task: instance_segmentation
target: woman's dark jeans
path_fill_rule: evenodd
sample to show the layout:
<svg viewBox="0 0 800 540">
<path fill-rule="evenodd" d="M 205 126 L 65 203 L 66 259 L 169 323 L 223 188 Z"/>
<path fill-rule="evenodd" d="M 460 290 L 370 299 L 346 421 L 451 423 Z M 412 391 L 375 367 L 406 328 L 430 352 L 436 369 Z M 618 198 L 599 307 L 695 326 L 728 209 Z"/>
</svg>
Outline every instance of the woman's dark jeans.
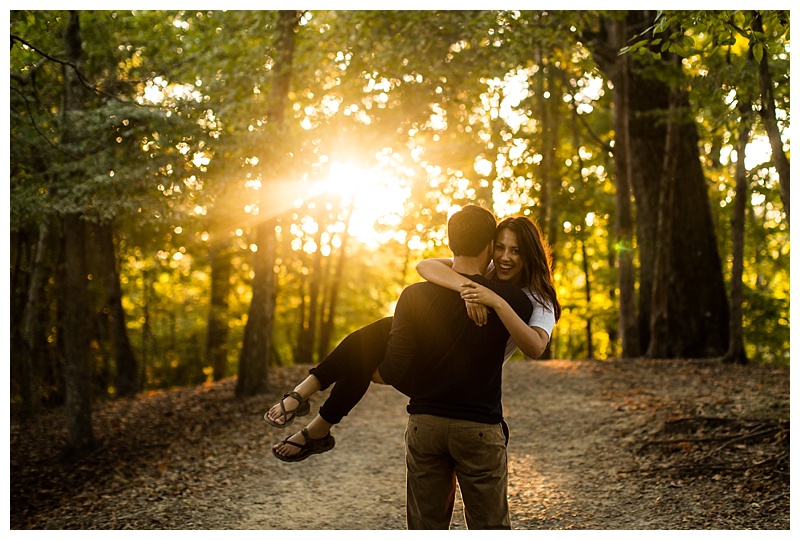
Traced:
<svg viewBox="0 0 800 540">
<path fill-rule="evenodd" d="M 389 317 L 379 320 L 353 332 L 343 339 L 329 355 L 310 371 L 319 381 L 322 391 L 333 385 L 329 397 L 320 408 L 319 414 L 328 423 L 337 424 L 352 410 L 365 394 L 371 382 L 372 375 L 384 358 L 386 351 L 393 318 Z"/>
</svg>

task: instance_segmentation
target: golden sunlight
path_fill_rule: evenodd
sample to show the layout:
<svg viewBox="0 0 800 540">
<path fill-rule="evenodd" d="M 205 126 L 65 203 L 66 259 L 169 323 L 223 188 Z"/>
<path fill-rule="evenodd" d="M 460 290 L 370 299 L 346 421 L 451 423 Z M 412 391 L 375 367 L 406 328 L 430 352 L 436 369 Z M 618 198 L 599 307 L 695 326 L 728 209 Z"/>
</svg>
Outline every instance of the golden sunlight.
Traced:
<svg viewBox="0 0 800 540">
<path fill-rule="evenodd" d="M 315 185 L 315 194 L 334 193 L 342 196 L 345 204 L 353 204 L 353 213 L 350 220 L 349 233 L 363 243 L 371 247 L 375 247 L 389 240 L 397 234 L 392 227 L 398 224 L 404 210 L 404 204 L 410 195 L 410 187 L 404 186 L 402 181 L 375 170 L 362 169 L 353 164 L 334 161 L 331 164 L 328 178 Z M 389 230 L 385 232 L 375 231 L 378 223 L 387 226 Z"/>
</svg>

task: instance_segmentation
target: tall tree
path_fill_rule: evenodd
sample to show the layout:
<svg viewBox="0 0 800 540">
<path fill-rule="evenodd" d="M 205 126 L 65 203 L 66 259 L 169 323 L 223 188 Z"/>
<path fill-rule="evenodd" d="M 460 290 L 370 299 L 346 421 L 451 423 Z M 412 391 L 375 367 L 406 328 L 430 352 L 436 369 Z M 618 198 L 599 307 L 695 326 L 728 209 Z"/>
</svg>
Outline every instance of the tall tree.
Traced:
<svg viewBox="0 0 800 540">
<path fill-rule="evenodd" d="M 114 240 L 114 229 L 111 222 L 98 223 L 95 228 L 98 244 L 99 262 L 106 289 L 106 301 L 108 309 L 116 368 L 115 377 L 115 386 L 119 396 L 132 396 L 139 390 L 138 379 L 138 367 L 128 334 L 125 311 L 122 305 L 122 291 L 118 267 L 117 252 Z"/>
<path fill-rule="evenodd" d="M 229 328 L 228 313 L 230 289 L 232 249 L 221 228 L 213 227 L 209 245 L 210 275 L 211 286 L 209 307 L 207 321 L 206 354 L 208 363 L 212 368 L 212 375 L 214 380 L 220 380 L 226 377 L 227 373 Z"/>
<path fill-rule="evenodd" d="M 628 66 L 629 56 L 624 55 L 608 69 L 616 70 L 614 90 L 614 117 L 615 145 L 613 149 L 613 156 L 615 164 L 616 245 L 617 249 L 617 284 L 619 291 L 619 304 L 618 315 L 621 346 L 620 357 L 625 358 L 638 357 L 641 353 L 636 307 L 634 255 L 634 228 L 630 187 L 631 169 L 629 130 L 629 73 Z M 624 48 L 629 32 L 625 29 L 626 20 L 610 18 L 608 22 L 609 42 L 613 48 L 618 50 Z"/>
<path fill-rule="evenodd" d="M 733 261 L 731 276 L 730 295 L 731 310 L 730 319 L 730 336 L 728 349 L 723 358 L 724 362 L 729 363 L 746 364 L 748 361 L 744 346 L 743 323 L 743 287 L 745 215 L 746 211 L 748 190 L 746 168 L 744 161 L 746 148 L 749 141 L 751 129 L 749 115 L 751 109 L 750 102 L 740 102 L 739 109 L 742 113 L 737 146 L 737 157 L 735 177 L 736 188 L 733 213 L 731 220 Z"/>
<path fill-rule="evenodd" d="M 329 285 L 326 297 L 326 308 L 324 312 L 324 319 L 321 326 L 317 355 L 319 359 L 324 358 L 331 350 L 331 341 L 333 333 L 339 298 L 339 289 L 341 284 L 348 255 L 347 250 L 347 246 L 350 238 L 349 229 L 355 201 L 354 197 L 346 210 L 346 214 L 339 253 L 334 272 L 330 278 Z"/>
<path fill-rule="evenodd" d="M 313 236 L 313 241 L 315 249 L 311 256 L 311 267 L 307 276 L 308 290 L 307 314 L 304 319 L 305 324 L 301 326 L 296 362 L 306 364 L 313 363 L 313 357 L 318 337 L 318 327 L 323 310 L 321 292 L 326 275 L 323 271 L 322 239 L 324 228 L 324 223 L 321 217 L 324 210 L 319 204 L 315 204 L 311 214 L 317 228 Z"/>
<path fill-rule="evenodd" d="M 705 180 L 699 156 L 697 127 L 683 113 L 677 123 L 677 161 L 672 233 L 680 249 L 673 250 L 670 258 L 668 292 L 670 311 L 667 327 L 672 340 L 670 355 L 676 357 L 700 357 L 719 356 L 727 347 L 729 310 Z M 656 250 L 659 243 L 657 232 L 662 168 L 653 164 L 663 162 L 666 137 L 665 111 L 669 110 L 670 85 L 678 84 L 681 76 L 662 61 L 651 61 L 647 58 L 633 57 L 626 63 L 629 118 L 629 134 L 631 182 L 637 207 L 637 234 L 641 260 L 639 311 L 640 344 L 644 350 L 649 346 L 653 286 Z M 600 32 L 586 35 L 588 45 L 601 70 L 616 84 L 619 79 L 619 51 L 608 37 L 612 16 L 601 18 Z M 632 37 L 655 19 L 655 12 L 632 11 L 616 15 L 626 17 L 626 28 Z M 675 106 L 680 111 L 689 111 L 688 102 L 683 95 Z"/>
<path fill-rule="evenodd" d="M 585 282 L 585 295 L 587 307 L 591 305 L 592 295 L 592 287 L 591 289 L 592 278 L 589 271 L 590 265 L 586 247 L 586 241 L 582 238 L 579 240 L 581 248 L 582 266 Z M 586 355 L 586 359 L 594 359 L 594 354 L 592 321 L 593 317 L 589 313 L 586 318 L 586 342 L 587 340 Z"/>
<path fill-rule="evenodd" d="M 258 248 L 254 258 L 253 295 L 248 315 L 240 358 L 236 392 L 238 396 L 247 396 L 266 392 L 268 382 L 268 368 L 272 344 L 272 330 L 274 322 L 276 280 L 274 269 L 276 242 L 275 235 L 276 217 L 267 213 L 271 182 L 279 181 L 278 171 L 269 171 L 273 178 L 264 178 L 260 207 L 264 211 L 256 228 L 256 244 Z M 282 162 L 278 153 L 292 71 L 295 46 L 295 33 L 301 15 L 295 11 L 281 11 L 278 18 L 275 40 L 276 55 L 272 69 L 273 77 L 267 109 L 267 121 L 272 148 L 264 162 Z"/>
<path fill-rule="evenodd" d="M 670 92 L 665 141 L 661 172 L 657 210 L 656 235 L 657 241 L 653 266 L 653 282 L 650 315 L 650 340 L 646 356 L 653 358 L 669 358 L 674 354 L 671 348 L 676 339 L 670 333 L 670 323 L 672 306 L 669 294 L 670 282 L 673 278 L 671 260 L 676 247 L 673 231 L 674 227 L 673 219 L 675 195 L 676 173 L 678 158 L 678 146 L 679 120 L 677 116 L 678 89 L 672 88 Z"/>
<path fill-rule="evenodd" d="M 72 210 L 63 216 L 63 228 L 65 267 L 62 295 L 63 299 L 66 397 L 67 454 L 77 456 L 82 455 L 91 450 L 95 444 L 91 415 L 91 391 L 89 353 L 89 340 L 87 332 L 88 306 L 87 277 L 85 245 L 86 233 L 82 212 Z M 79 13 L 72 10 L 64 34 L 65 55 L 68 62 L 64 65 L 64 95 L 62 113 L 62 143 L 70 147 L 80 135 L 74 132 L 75 118 L 83 109 L 86 91 L 78 71 L 82 62 L 82 44 Z M 81 179 L 65 178 L 63 187 L 68 189 Z"/>
<path fill-rule="evenodd" d="M 708 163 L 719 167 L 720 140 L 730 133 L 731 140 L 739 139 L 735 174 L 736 194 L 733 206 L 732 229 L 732 260 L 730 343 L 725 357 L 728 362 L 746 361 L 743 340 L 741 304 L 742 300 L 741 281 L 743 259 L 744 209 L 740 195 L 747 192 L 748 185 L 743 160 L 747 137 L 742 131 L 746 126 L 749 134 L 755 126 L 747 120 L 750 103 L 760 103 L 759 111 L 772 151 L 772 166 L 777 174 L 787 231 L 789 226 L 789 163 L 783 146 L 776 104 L 788 115 L 788 76 L 780 75 L 773 80 L 770 67 L 788 62 L 787 42 L 789 23 L 789 12 L 779 11 L 665 11 L 625 49 L 630 51 L 645 48 L 655 55 L 668 51 L 690 59 L 695 78 L 692 83 L 695 100 L 704 104 L 704 117 L 714 143 L 707 155 Z M 730 98 L 735 93 L 738 107 L 731 106 Z M 734 123 L 737 128 L 727 128 Z M 759 100 L 750 96 L 761 96 Z"/>
<path fill-rule="evenodd" d="M 45 284 L 53 273 L 53 262 L 48 260 L 54 258 L 54 252 L 58 247 L 58 238 L 54 238 L 53 226 L 50 220 L 43 220 L 39 226 L 39 231 L 30 266 L 30 275 L 21 331 L 20 350 L 15 351 L 21 364 L 21 391 L 24 414 L 29 417 L 34 416 L 38 410 L 42 392 L 43 367 L 47 356 L 45 322 L 49 320 L 48 314 L 49 306 L 46 297 Z"/>
<path fill-rule="evenodd" d="M 790 164 L 784 148 L 777 116 L 775 92 L 780 87 L 787 87 L 781 94 L 786 94 L 788 90 L 788 74 L 776 81 L 771 72 L 773 62 L 788 62 L 788 55 L 784 54 L 788 40 L 789 24 L 789 12 L 782 10 L 757 10 L 735 11 L 702 10 L 698 11 L 661 11 L 648 30 L 653 33 L 638 44 L 659 40 L 662 48 L 689 53 L 716 54 L 722 46 L 729 47 L 736 44 L 737 36 L 745 38 L 758 66 L 757 76 L 760 93 L 760 114 L 772 149 L 772 160 L 779 178 L 781 199 L 788 224 L 790 216 Z M 784 105 L 788 110 L 788 99 L 784 99 Z"/>
<path fill-rule="evenodd" d="M 765 39 L 765 34 L 763 20 L 764 16 L 761 12 L 753 11 L 751 45 L 759 66 L 759 80 L 761 92 L 761 116 L 768 135 L 772 151 L 772 157 L 780 179 L 780 192 L 788 224 L 790 217 L 790 166 L 788 158 L 783 148 L 783 144 L 775 112 L 775 103 L 772 76 L 770 72 L 769 54 L 765 54 L 764 45 L 761 41 Z M 786 26 L 788 29 L 788 15 L 786 15 Z"/>
</svg>

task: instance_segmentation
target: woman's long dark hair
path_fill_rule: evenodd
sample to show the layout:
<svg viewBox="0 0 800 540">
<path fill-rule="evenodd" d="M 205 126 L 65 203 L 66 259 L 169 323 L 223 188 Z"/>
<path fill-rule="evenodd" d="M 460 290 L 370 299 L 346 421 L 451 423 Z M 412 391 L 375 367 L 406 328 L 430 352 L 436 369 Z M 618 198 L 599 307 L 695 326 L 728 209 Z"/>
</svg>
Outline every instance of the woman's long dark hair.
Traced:
<svg viewBox="0 0 800 540">
<path fill-rule="evenodd" d="M 506 228 L 515 234 L 519 245 L 523 267 L 521 273 L 521 285 L 527 287 L 538 296 L 537 300 L 547 309 L 552 308 L 556 322 L 561 317 L 561 307 L 558 301 L 552 277 L 552 257 L 549 245 L 543 238 L 539 228 L 531 219 L 525 216 L 506 218 L 498 224 L 495 238 Z"/>
</svg>

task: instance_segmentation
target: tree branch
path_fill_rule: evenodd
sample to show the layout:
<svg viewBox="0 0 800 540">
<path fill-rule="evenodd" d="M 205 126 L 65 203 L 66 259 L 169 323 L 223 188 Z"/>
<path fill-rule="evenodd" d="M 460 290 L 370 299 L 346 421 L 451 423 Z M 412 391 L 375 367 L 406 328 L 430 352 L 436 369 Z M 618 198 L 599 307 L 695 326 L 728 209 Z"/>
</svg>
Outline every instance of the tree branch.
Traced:
<svg viewBox="0 0 800 540">
<path fill-rule="evenodd" d="M 46 59 L 72 69 L 75 73 L 80 83 L 86 88 L 96 93 L 109 97 L 113 97 L 98 90 L 96 86 L 90 83 L 87 78 L 83 75 L 75 64 L 71 62 L 59 59 L 46 53 L 19 36 L 11 33 L 11 40 L 12 48 L 15 41 L 16 41 L 29 48 Z"/>
</svg>

